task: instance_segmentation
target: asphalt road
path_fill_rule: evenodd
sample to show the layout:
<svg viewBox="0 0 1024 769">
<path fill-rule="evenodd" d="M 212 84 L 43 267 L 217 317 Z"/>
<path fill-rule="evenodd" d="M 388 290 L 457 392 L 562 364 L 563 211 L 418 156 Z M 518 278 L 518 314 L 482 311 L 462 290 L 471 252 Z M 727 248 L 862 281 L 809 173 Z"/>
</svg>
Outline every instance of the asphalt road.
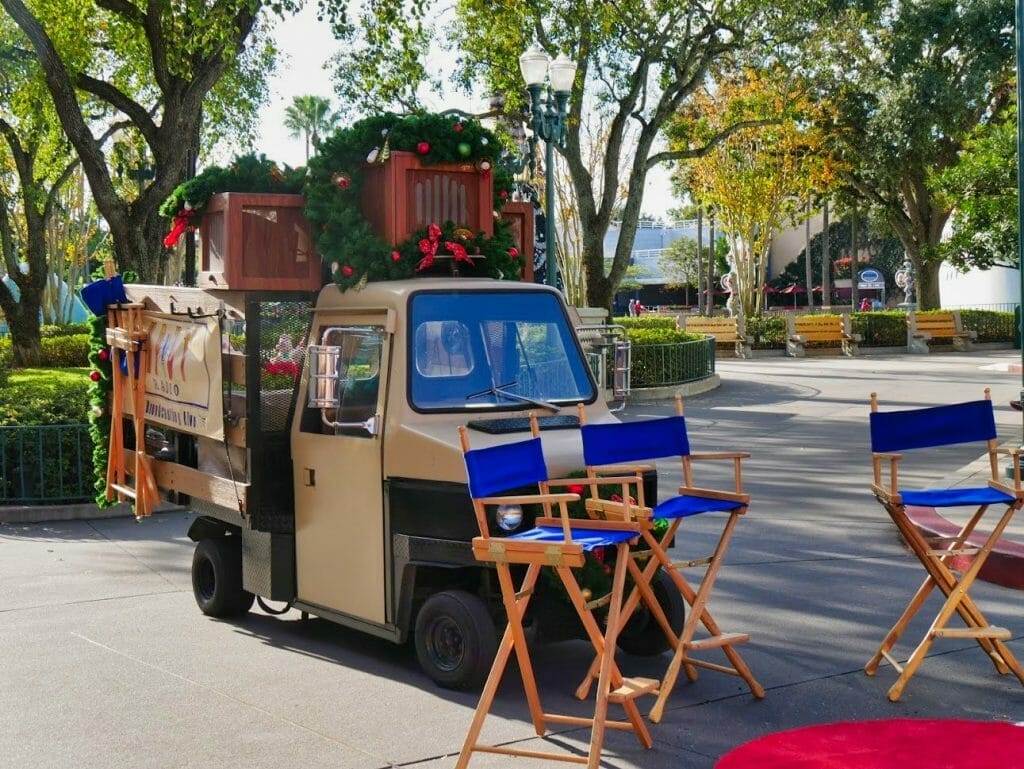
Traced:
<svg viewBox="0 0 1024 769">
<path fill-rule="evenodd" d="M 0 526 L 0 766 L 22 769 L 291 768 L 373 769 L 398 766 L 453 767 L 477 697 L 438 689 L 419 672 L 413 651 L 317 620 L 301 621 L 296 611 L 277 619 L 255 611 L 239 622 L 214 621 L 199 614 L 191 596 L 189 514 L 168 512 L 139 524 L 129 519 Z M 898 704 L 885 699 L 895 672 L 885 667 L 872 679 L 861 670 L 919 582 L 923 571 L 898 542 L 893 526 L 868 491 L 867 398 L 877 390 L 885 408 L 931 405 L 979 397 L 983 387 L 992 386 L 1001 438 L 1019 443 L 1022 417 L 1006 405 L 1020 394 L 1020 375 L 1006 372 L 1017 352 L 892 357 L 720 360 L 721 388 L 686 401 L 693 450 L 747 449 L 744 480 L 753 498 L 750 513 L 740 524 L 710 607 L 725 631 L 749 631 L 754 640 L 740 650 L 768 692 L 764 701 L 754 701 L 740 680 L 709 672 L 676 688 L 663 721 L 651 727 L 656 747 L 644 752 L 628 733 L 609 733 L 603 765 L 611 767 L 710 769 L 720 755 L 750 739 L 780 729 L 837 720 L 898 717 L 951 717 L 1024 721 L 1024 687 L 1011 676 L 999 676 L 974 641 L 939 640 Z M 569 695 L 590 660 L 585 644 L 569 642 L 538 648 L 535 658 L 545 710 L 585 712 Z M 507 675 L 484 736 L 534 749 L 546 749 L 528 722 L 517 675 Z M 972 593 L 990 621 L 1016 633 L 1010 647 L 1024 658 L 1024 593 L 978 583 Z M 906 468 L 909 482 L 951 484 L 970 474 L 977 447 L 953 447 Z M 713 521 L 687 521 L 676 550 L 679 557 L 697 557 L 713 539 Z M 896 650 L 905 659 L 938 608 L 934 596 Z M 619 658 L 626 674 L 657 676 L 668 661 Z M 571 748 L 585 749 L 586 731 L 565 727 L 548 739 Z M 669 413 L 670 403 L 633 403 L 625 419 Z M 664 494 L 680 481 L 678 465 L 659 465 Z M 507 766 L 506 758 L 477 756 L 471 767 Z M 709 470 L 698 478 L 703 486 L 725 481 Z"/>
</svg>

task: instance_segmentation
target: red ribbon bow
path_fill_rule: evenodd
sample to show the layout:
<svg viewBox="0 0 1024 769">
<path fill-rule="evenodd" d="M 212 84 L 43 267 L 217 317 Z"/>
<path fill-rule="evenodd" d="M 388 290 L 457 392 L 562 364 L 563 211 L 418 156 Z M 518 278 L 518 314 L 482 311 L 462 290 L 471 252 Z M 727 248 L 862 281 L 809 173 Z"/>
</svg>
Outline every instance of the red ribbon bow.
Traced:
<svg viewBox="0 0 1024 769">
<path fill-rule="evenodd" d="M 419 250 L 424 256 L 416 267 L 416 272 L 429 268 L 433 263 L 439 246 L 442 232 L 440 227 L 435 224 L 430 224 L 427 231 L 428 237 L 420 240 L 418 244 Z M 464 247 L 460 244 L 450 241 L 445 241 L 444 246 L 454 257 L 456 261 L 464 261 L 471 265 L 473 264 Z"/>
<path fill-rule="evenodd" d="M 176 246 L 179 241 L 181 236 L 188 230 L 192 228 L 191 219 L 195 214 L 194 210 L 182 208 L 178 212 L 173 221 L 172 229 L 164 239 L 163 243 L 165 247 L 170 248 Z"/>
</svg>

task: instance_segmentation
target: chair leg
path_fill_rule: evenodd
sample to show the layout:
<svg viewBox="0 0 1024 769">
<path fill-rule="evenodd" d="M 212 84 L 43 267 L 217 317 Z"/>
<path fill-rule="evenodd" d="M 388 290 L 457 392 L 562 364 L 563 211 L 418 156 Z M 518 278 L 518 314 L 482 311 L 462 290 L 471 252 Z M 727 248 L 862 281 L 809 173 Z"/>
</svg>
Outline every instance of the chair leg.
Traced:
<svg viewBox="0 0 1024 769">
<path fill-rule="evenodd" d="M 763 698 L 765 692 L 733 645 L 741 640 L 747 640 L 747 636 L 738 636 L 734 639 L 729 639 L 722 633 L 706 608 L 712 590 L 734 529 L 739 517 L 739 513 L 731 513 L 696 593 L 675 568 L 669 569 L 674 581 L 692 608 L 676 644 L 675 651 L 659 690 L 656 702 L 648 717 L 656 723 L 661 721 L 667 700 L 675 684 L 680 668 L 688 663 L 695 664 L 687 655 L 699 622 L 703 624 L 717 641 L 710 644 L 721 646 L 733 668 L 704 663 L 700 665 L 722 672 L 735 674 L 745 680 L 756 698 Z M 667 559 L 663 547 L 658 547 L 658 557 Z"/>
<path fill-rule="evenodd" d="M 955 611 L 961 616 L 968 628 L 963 637 L 973 637 L 994 663 L 997 671 L 1003 674 L 1011 671 L 1024 684 L 1024 672 L 1013 654 L 1002 640 L 1006 631 L 989 626 L 984 616 L 970 597 L 969 590 L 988 557 L 1016 510 L 1016 506 L 1009 506 L 965 573 L 958 580 L 945 564 L 950 554 L 936 556 L 929 553 L 927 542 L 901 509 L 890 509 L 893 519 L 928 573 L 927 578 L 866 668 L 870 675 L 874 672 L 881 657 L 888 657 L 888 652 L 933 587 L 937 586 L 947 598 L 929 629 L 903 667 L 894 663 L 899 672 L 899 676 L 888 692 L 888 698 L 895 702 L 900 698 L 906 685 L 920 666 L 936 638 L 952 633 L 943 632 Z M 962 530 L 948 550 L 962 545 L 984 512 L 983 505 Z"/>
<path fill-rule="evenodd" d="M 466 769 L 473 751 L 478 748 L 478 740 L 512 651 L 516 651 L 533 723 L 540 737 L 545 733 L 543 715 L 521 623 L 540 572 L 540 564 L 530 564 L 520 590 L 521 597 L 517 599 L 508 564 L 498 563 L 497 570 L 508 619 L 508 624 L 502 637 L 490 672 L 486 681 L 472 721 L 457 762 L 456 769 Z"/>
</svg>

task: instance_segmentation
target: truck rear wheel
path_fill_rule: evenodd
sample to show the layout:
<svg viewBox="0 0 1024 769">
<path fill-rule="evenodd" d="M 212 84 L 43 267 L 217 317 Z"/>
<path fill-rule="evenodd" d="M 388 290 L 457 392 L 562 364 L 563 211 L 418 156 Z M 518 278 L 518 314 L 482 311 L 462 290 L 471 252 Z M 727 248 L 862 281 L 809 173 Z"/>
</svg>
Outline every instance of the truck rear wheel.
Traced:
<svg viewBox="0 0 1024 769">
<path fill-rule="evenodd" d="M 641 600 L 628 623 L 618 635 L 617 647 L 626 653 L 638 656 L 657 656 L 671 648 L 663 630 Z M 677 636 L 682 630 L 685 620 L 686 604 L 671 578 L 663 569 L 659 569 L 652 581 L 651 587 L 654 595 L 665 614 L 669 624 Z"/>
<path fill-rule="evenodd" d="M 447 590 L 433 595 L 425 602 L 417 615 L 414 640 L 418 660 L 425 673 L 441 687 L 463 690 L 480 688 L 486 678 L 497 650 L 497 636 L 494 623 L 483 600 L 471 593 L 460 590 Z"/>
<path fill-rule="evenodd" d="M 204 614 L 215 617 L 235 616 L 247 612 L 253 604 L 254 595 L 242 589 L 242 561 L 240 537 L 231 536 L 204 539 L 196 544 L 192 566 L 192 581 L 194 596 L 198 606 Z"/>
</svg>

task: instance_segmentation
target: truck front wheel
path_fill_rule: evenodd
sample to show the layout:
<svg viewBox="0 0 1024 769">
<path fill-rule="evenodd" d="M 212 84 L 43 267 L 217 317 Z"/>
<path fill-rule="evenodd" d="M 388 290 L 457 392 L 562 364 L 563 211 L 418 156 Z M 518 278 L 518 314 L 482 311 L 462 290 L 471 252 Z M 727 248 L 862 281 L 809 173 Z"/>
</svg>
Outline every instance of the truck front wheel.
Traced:
<svg viewBox="0 0 1024 769">
<path fill-rule="evenodd" d="M 242 561 L 240 537 L 232 536 L 203 539 L 196 545 L 192 566 L 192 581 L 194 596 L 198 606 L 204 614 L 215 617 L 235 616 L 247 612 L 253 604 L 254 596 L 242 588 Z"/>
<path fill-rule="evenodd" d="M 494 623 L 483 600 L 471 593 L 460 590 L 446 590 L 433 595 L 425 602 L 417 615 L 414 640 L 418 660 L 425 673 L 441 687 L 464 690 L 480 688 L 486 678 L 497 650 L 497 637 Z"/>
</svg>

